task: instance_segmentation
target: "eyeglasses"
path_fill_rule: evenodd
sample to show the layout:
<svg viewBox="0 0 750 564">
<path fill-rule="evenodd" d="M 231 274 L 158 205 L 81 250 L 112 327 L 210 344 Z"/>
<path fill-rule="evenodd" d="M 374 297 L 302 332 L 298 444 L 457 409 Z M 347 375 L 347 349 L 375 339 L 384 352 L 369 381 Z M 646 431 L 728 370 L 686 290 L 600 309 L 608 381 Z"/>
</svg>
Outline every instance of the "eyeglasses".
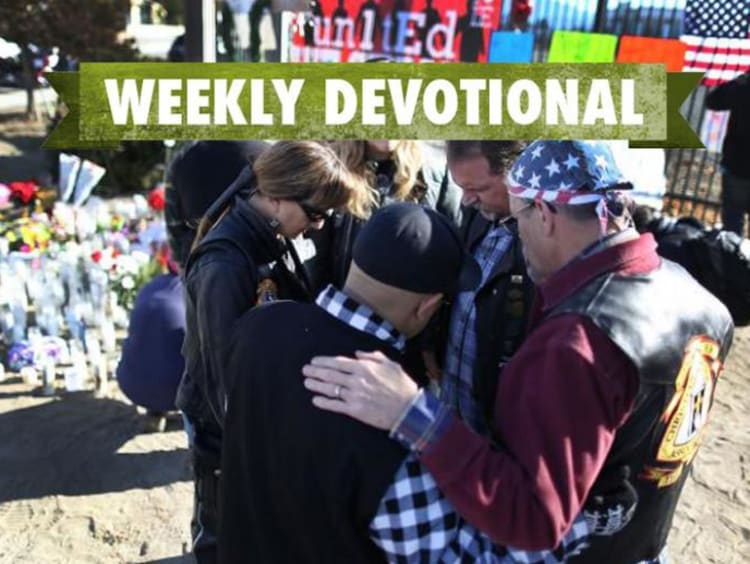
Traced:
<svg viewBox="0 0 750 564">
<path fill-rule="evenodd" d="M 497 221 L 495 225 L 498 226 L 504 225 L 513 219 L 517 219 L 520 213 L 530 208 L 535 206 L 535 202 L 529 202 L 515 212 L 510 214 L 502 219 Z"/>
<path fill-rule="evenodd" d="M 333 209 L 321 210 L 316 208 L 309 205 L 304 202 L 297 201 L 298 204 L 305 214 L 308 219 L 311 223 L 316 223 L 323 220 L 330 218 L 333 213 Z"/>
</svg>

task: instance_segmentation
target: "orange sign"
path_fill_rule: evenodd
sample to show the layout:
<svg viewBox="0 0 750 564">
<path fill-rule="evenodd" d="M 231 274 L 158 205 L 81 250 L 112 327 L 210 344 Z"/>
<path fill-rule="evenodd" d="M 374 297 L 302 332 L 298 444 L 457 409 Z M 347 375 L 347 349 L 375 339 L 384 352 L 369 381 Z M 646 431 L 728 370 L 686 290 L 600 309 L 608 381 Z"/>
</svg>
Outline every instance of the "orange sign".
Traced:
<svg viewBox="0 0 750 564">
<path fill-rule="evenodd" d="M 616 60 L 620 63 L 660 63 L 665 64 L 667 72 L 679 72 L 683 70 L 687 45 L 676 39 L 669 39 L 633 36 L 622 36 Z"/>
</svg>

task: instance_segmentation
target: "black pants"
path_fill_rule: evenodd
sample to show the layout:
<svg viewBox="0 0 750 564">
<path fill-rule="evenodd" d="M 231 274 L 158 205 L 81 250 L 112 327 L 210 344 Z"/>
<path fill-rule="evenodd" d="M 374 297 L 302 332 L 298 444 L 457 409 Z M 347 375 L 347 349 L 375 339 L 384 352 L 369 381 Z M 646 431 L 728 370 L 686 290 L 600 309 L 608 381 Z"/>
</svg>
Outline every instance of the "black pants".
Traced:
<svg viewBox="0 0 750 564">
<path fill-rule="evenodd" d="M 220 463 L 221 458 L 220 449 L 221 439 L 213 432 L 207 432 L 202 425 L 194 423 L 194 438 L 192 448 L 192 455 L 194 478 L 194 510 L 191 525 L 194 557 L 199 564 L 215 564 L 218 559 L 217 543 L 219 524 L 219 509 Z"/>
</svg>

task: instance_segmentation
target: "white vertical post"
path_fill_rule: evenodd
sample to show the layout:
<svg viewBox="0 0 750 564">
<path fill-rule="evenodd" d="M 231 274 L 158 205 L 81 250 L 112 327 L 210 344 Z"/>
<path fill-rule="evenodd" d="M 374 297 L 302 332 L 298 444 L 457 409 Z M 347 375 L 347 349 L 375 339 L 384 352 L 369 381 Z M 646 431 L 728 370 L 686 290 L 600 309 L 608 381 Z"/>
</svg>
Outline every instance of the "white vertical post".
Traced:
<svg viewBox="0 0 750 564">
<path fill-rule="evenodd" d="M 290 33 L 292 21 L 296 17 L 296 13 L 286 10 L 281 12 L 280 16 L 280 31 L 278 39 L 279 61 L 283 63 L 289 62 L 290 58 L 291 40 Z"/>
<path fill-rule="evenodd" d="M 202 0 L 202 51 L 203 55 L 202 62 L 216 62 L 216 13 L 214 0 Z"/>
</svg>

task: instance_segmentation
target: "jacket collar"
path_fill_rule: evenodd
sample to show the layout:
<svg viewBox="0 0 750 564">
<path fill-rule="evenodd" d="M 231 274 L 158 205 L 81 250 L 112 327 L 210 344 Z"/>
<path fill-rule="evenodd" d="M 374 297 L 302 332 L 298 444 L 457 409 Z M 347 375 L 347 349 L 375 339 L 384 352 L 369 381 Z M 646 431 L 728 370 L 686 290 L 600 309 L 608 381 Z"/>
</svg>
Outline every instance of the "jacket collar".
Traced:
<svg viewBox="0 0 750 564">
<path fill-rule="evenodd" d="M 259 213 L 243 196 L 237 196 L 234 200 L 230 211 L 220 219 L 208 233 L 200 244 L 198 253 L 215 242 L 222 241 L 231 241 L 252 258 L 257 265 L 267 264 L 279 260 L 287 250 L 283 239 L 279 237 L 266 218 Z"/>
<path fill-rule="evenodd" d="M 386 343 L 398 351 L 404 353 L 406 339 L 404 335 L 396 329 L 387 321 L 374 312 L 371 308 L 358 302 L 334 286 L 330 284 L 319 295 L 316 300 L 316 304 L 329 314 L 355 329 L 373 336 Z"/>
<path fill-rule="evenodd" d="M 578 290 L 586 285 L 595 278 L 609 272 L 616 272 L 624 274 L 646 273 L 659 266 L 661 260 L 656 251 L 657 245 L 651 233 L 646 233 L 634 239 L 619 243 L 589 255 L 575 259 L 553 274 L 539 288 L 539 296 L 543 313 L 553 309 Z"/>
</svg>

